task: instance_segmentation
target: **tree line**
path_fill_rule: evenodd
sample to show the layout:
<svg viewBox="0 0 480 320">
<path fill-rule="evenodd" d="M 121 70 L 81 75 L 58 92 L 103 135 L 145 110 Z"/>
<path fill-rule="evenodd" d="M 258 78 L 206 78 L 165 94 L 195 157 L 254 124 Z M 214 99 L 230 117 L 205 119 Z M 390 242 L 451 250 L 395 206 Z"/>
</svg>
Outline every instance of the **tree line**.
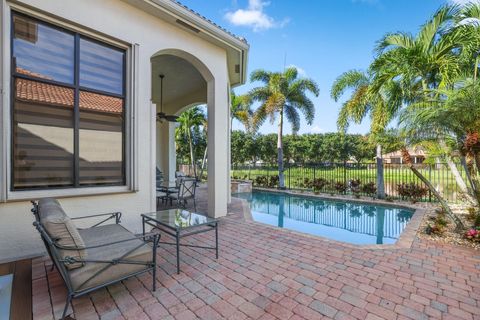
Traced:
<svg viewBox="0 0 480 320">
<path fill-rule="evenodd" d="M 368 136 L 356 134 L 326 133 L 324 134 L 309 134 L 295 135 L 291 134 L 283 136 L 283 160 L 288 163 L 295 164 L 322 163 L 329 163 L 346 161 L 361 162 L 373 162 L 375 154 L 374 151 L 375 145 L 370 141 Z M 232 164 L 236 166 L 256 164 L 277 165 L 277 134 L 258 134 L 237 130 L 232 132 L 231 139 L 231 146 Z M 394 145 L 389 148 L 395 148 Z"/>
</svg>

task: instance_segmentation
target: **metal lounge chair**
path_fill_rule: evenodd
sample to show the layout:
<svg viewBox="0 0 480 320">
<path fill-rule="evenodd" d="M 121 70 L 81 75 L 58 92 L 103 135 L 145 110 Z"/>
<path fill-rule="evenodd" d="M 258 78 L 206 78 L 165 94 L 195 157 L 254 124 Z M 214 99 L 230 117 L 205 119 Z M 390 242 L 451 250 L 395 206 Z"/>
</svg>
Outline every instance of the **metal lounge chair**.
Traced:
<svg viewBox="0 0 480 320">
<path fill-rule="evenodd" d="M 159 233 L 142 236 L 136 236 L 120 225 L 121 213 L 117 212 L 73 218 L 67 216 L 58 201 L 52 199 L 43 199 L 33 203 L 33 212 L 35 216 L 34 226 L 40 234 L 52 261 L 63 279 L 68 291 L 65 306 L 62 316 L 64 320 L 71 300 L 91 292 L 145 272 L 152 271 L 152 290 L 156 291 L 156 252 L 160 237 Z M 72 221 L 94 219 L 98 221 L 88 228 L 82 229 L 76 228 Z M 148 245 L 147 241 L 153 241 L 153 246 Z"/>
</svg>

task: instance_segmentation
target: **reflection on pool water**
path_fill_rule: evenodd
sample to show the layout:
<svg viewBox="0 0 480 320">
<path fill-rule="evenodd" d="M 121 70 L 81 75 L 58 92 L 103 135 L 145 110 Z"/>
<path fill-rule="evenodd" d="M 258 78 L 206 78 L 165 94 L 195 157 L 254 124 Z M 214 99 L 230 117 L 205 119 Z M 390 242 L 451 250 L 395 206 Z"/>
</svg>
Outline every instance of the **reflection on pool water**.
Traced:
<svg viewBox="0 0 480 320">
<path fill-rule="evenodd" d="M 350 243 L 357 244 L 394 244 L 413 215 L 414 211 L 406 209 L 387 206 L 369 205 L 337 200 L 327 200 L 305 196 L 300 196 L 281 193 L 257 191 L 250 193 L 233 194 L 236 197 L 246 199 L 250 204 L 253 220 L 279 227 Z"/>
</svg>

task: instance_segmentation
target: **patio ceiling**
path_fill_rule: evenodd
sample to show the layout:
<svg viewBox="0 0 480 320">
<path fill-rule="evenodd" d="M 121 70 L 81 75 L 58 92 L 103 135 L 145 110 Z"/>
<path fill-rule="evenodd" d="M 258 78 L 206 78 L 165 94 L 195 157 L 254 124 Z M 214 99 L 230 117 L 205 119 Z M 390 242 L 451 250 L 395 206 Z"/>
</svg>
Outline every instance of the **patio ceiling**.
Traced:
<svg viewBox="0 0 480 320">
<path fill-rule="evenodd" d="M 165 54 L 152 58 L 152 102 L 159 106 L 161 96 L 160 91 L 160 74 L 165 75 L 164 82 L 164 106 L 177 109 L 195 103 L 202 102 L 206 102 L 207 98 L 207 83 L 197 69 L 190 63 L 182 58 L 172 55 Z"/>
</svg>

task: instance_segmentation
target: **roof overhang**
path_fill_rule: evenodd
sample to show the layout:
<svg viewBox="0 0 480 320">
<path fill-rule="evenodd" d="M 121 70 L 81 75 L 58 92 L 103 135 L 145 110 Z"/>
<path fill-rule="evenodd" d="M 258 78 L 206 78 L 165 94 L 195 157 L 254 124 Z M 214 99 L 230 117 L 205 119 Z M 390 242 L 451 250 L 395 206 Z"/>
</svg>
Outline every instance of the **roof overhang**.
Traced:
<svg viewBox="0 0 480 320">
<path fill-rule="evenodd" d="M 176 26 L 226 50 L 230 84 L 233 87 L 246 83 L 246 79 L 249 44 L 242 38 L 236 36 L 190 9 L 173 0 L 122 0 L 144 11 Z"/>
</svg>

